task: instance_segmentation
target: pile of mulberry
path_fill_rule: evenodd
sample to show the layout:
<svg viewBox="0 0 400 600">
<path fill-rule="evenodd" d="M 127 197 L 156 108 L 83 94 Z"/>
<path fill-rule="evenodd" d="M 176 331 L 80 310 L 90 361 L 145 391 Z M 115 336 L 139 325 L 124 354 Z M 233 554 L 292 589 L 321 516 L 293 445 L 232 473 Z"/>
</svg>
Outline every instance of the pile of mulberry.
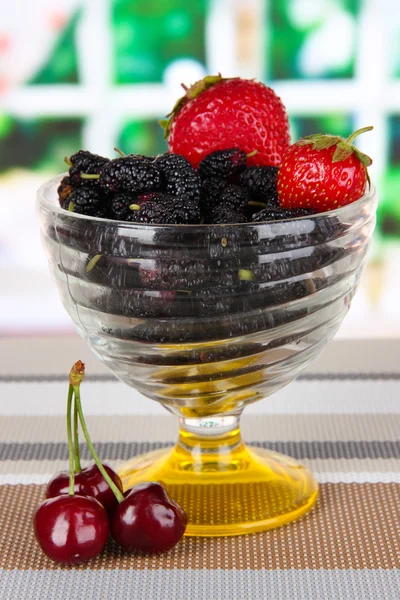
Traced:
<svg viewBox="0 0 400 600">
<path fill-rule="evenodd" d="M 181 155 L 167 152 L 156 157 L 144 156 L 136 154 L 122 155 L 111 160 L 82 149 L 65 159 L 69 167 L 68 175 L 62 179 L 57 190 L 60 206 L 66 210 L 91 216 L 135 223 L 152 224 L 195 224 L 220 225 L 270 221 L 300 217 L 311 212 L 283 210 L 279 206 L 276 186 L 278 167 L 270 166 L 247 166 L 248 155 L 239 148 L 228 148 L 210 153 L 200 162 L 197 171 L 186 158 Z"/>
</svg>

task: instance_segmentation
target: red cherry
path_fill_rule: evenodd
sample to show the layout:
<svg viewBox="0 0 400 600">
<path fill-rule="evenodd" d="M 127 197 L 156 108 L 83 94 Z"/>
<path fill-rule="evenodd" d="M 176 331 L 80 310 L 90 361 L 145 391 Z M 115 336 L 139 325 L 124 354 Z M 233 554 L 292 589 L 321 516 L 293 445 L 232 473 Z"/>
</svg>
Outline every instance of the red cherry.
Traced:
<svg viewBox="0 0 400 600">
<path fill-rule="evenodd" d="M 165 552 L 177 544 L 183 535 L 187 524 L 186 512 L 175 502 L 170 500 L 165 490 L 160 484 L 153 482 L 140 484 L 132 489 L 118 506 L 111 520 L 111 533 L 115 541 L 125 550 L 129 552 L 135 551 L 152 554 Z"/>
<path fill-rule="evenodd" d="M 94 464 L 82 470 L 82 478 L 84 478 L 84 483 L 85 495 L 91 496 L 98 500 L 104 507 L 109 515 L 113 513 L 118 504 L 118 502 L 113 492 L 104 478 L 96 464 Z M 121 492 L 123 491 L 122 481 L 118 475 L 112 468 L 105 464 L 102 464 L 105 470 Z"/>
<path fill-rule="evenodd" d="M 105 480 L 96 464 L 85 468 L 80 472 L 75 474 L 75 485 L 74 490 L 75 494 L 96 498 L 104 507 L 109 515 L 113 513 L 118 503 L 113 492 Z M 68 494 L 69 488 L 69 473 L 66 471 L 60 471 L 51 478 L 46 489 L 46 498 L 52 498 L 61 495 Z M 110 477 L 122 493 L 123 487 L 120 478 L 111 467 L 107 465 L 103 465 Z"/>
<path fill-rule="evenodd" d="M 73 565 L 88 561 L 102 551 L 108 538 L 109 524 L 107 514 L 102 505 L 96 499 L 75 495 L 62 495 L 54 498 L 48 499 L 41 503 L 34 515 L 34 528 L 36 537 L 44 553 L 53 560 L 64 565 Z"/>
</svg>

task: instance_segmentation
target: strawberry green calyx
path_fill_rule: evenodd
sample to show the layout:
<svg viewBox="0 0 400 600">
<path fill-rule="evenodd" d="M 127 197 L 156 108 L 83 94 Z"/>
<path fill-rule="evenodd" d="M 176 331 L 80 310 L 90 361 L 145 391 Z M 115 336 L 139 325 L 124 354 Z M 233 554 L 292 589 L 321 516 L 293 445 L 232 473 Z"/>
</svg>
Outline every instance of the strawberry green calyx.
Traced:
<svg viewBox="0 0 400 600">
<path fill-rule="evenodd" d="M 220 73 L 217 75 L 209 75 L 198 81 L 188 88 L 183 83 L 182 86 L 185 91 L 185 95 L 178 99 L 171 112 L 167 116 L 167 118 L 159 121 L 160 124 L 164 131 L 164 139 L 167 139 L 169 136 L 172 122 L 176 116 L 187 102 L 195 98 L 205 90 L 217 83 L 227 80 L 229 78 L 223 78 Z"/>
<path fill-rule="evenodd" d="M 321 150 L 330 148 L 336 146 L 335 150 L 332 157 L 332 162 L 339 162 L 345 160 L 354 153 L 363 165 L 368 168 L 372 163 L 372 159 L 355 147 L 352 143 L 357 136 L 365 132 L 373 130 L 373 126 L 369 126 L 357 130 L 346 139 L 342 137 L 338 136 L 320 134 L 316 134 L 304 137 L 297 142 L 297 145 L 303 146 L 311 144 L 314 150 Z"/>
<path fill-rule="evenodd" d="M 71 369 L 69 376 L 69 381 L 72 386 L 79 386 L 83 380 L 85 372 L 85 366 L 83 362 L 79 360 L 75 363 Z"/>
</svg>

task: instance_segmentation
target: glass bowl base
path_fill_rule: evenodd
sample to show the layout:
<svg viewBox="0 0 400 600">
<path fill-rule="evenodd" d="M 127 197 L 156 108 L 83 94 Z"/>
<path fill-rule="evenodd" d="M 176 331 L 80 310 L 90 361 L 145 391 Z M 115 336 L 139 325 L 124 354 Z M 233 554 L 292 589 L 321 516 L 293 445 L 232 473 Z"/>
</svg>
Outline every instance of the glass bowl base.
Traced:
<svg viewBox="0 0 400 600">
<path fill-rule="evenodd" d="M 187 536 L 215 537 L 222 536 L 232 536 L 258 532 L 278 527 L 297 519 L 311 509 L 318 497 L 318 484 L 311 471 L 290 457 L 258 448 L 250 449 L 242 442 L 233 452 L 218 455 L 188 452 L 178 444 L 171 450 L 162 449 L 141 455 L 122 465 L 119 471 L 125 490 L 144 481 L 157 481 L 164 485 L 169 495 L 184 508 L 188 516 Z"/>
</svg>

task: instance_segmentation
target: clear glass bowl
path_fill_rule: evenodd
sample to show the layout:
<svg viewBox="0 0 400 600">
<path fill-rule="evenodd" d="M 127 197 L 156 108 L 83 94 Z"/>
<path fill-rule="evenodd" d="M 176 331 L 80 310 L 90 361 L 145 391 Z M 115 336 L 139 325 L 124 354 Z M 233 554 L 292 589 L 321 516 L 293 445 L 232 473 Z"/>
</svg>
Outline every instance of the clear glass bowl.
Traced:
<svg viewBox="0 0 400 600">
<path fill-rule="evenodd" d="M 139 456 L 122 467 L 120 473 L 126 488 L 145 480 L 159 480 L 189 514 L 188 534 L 205 536 L 232 535 L 259 531 L 287 523 L 305 513 L 317 500 L 318 486 L 311 472 L 290 457 L 247 447 L 240 438 L 239 419 L 245 406 L 269 395 L 290 382 L 316 357 L 335 333 L 348 310 L 357 286 L 375 222 L 376 194 L 373 188 L 360 200 L 341 209 L 322 214 L 276 222 L 231 225 L 151 226 L 89 217 L 68 212 L 58 207 L 56 190 L 60 177 L 43 184 L 38 193 L 42 240 L 62 302 L 82 336 L 98 357 L 123 381 L 179 416 L 180 434 L 176 447 Z"/>
</svg>

